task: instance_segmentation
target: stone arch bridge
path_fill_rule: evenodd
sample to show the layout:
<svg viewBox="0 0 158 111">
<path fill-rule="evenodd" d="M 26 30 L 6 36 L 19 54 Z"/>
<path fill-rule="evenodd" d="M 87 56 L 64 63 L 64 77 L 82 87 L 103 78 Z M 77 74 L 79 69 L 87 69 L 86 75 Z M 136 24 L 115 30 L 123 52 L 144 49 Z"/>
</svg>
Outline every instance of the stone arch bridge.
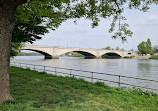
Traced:
<svg viewBox="0 0 158 111">
<path fill-rule="evenodd" d="M 71 52 L 77 52 L 85 56 L 85 58 L 102 58 L 102 55 L 107 54 L 108 56 L 115 57 L 120 57 L 124 58 L 126 56 L 135 56 L 136 54 L 135 52 L 131 51 L 126 51 L 112 50 L 98 49 L 94 49 L 78 48 L 72 48 L 60 47 L 56 47 L 40 46 L 26 46 L 21 49 L 23 50 L 28 50 L 37 52 L 45 56 L 45 59 L 58 59 L 59 57 L 60 56 L 66 53 Z"/>
</svg>

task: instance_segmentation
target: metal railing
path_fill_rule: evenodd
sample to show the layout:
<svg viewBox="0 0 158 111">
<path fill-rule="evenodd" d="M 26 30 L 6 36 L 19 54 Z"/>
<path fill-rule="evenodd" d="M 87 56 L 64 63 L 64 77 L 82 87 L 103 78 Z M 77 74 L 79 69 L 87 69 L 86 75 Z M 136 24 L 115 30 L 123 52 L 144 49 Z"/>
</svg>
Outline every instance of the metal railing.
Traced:
<svg viewBox="0 0 158 111">
<path fill-rule="evenodd" d="M 121 81 L 123 78 L 126 79 L 140 80 L 141 81 L 154 82 L 154 84 L 157 84 L 158 82 L 158 80 L 155 80 L 142 78 L 127 76 L 118 75 L 105 73 L 94 72 L 81 70 L 72 69 L 66 68 L 56 67 L 41 65 L 30 64 L 24 63 L 15 62 L 11 62 L 10 64 L 11 66 L 15 66 L 23 68 L 27 68 L 39 71 L 46 72 L 51 72 L 56 75 L 60 73 L 61 73 L 70 77 L 77 77 L 85 79 L 91 79 L 88 81 L 92 82 L 97 81 L 108 82 L 118 84 L 118 88 L 119 87 L 122 85 L 130 86 L 135 87 L 146 89 L 158 91 L 158 87 L 154 88 L 148 86 L 144 86 L 125 82 L 121 82 Z M 110 79 L 106 79 L 103 77 L 99 78 L 95 76 L 97 75 L 97 76 L 99 75 L 104 76 L 117 77 L 117 79 L 115 81 Z M 88 73 L 91 75 L 89 76 L 75 74 L 72 72 Z M 64 72 L 59 70 L 65 70 Z"/>
</svg>

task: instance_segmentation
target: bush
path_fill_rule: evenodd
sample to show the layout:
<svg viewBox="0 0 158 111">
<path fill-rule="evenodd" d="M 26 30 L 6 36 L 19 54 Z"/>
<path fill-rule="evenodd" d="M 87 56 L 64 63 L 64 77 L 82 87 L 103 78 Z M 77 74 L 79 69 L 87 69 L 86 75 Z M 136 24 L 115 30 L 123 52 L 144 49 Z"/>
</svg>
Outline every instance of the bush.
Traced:
<svg viewBox="0 0 158 111">
<path fill-rule="evenodd" d="M 126 56 L 123 58 L 133 58 L 135 56 Z"/>
<path fill-rule="evenodd" d="M 153 55 L 148 59 L 158 59 L 158 55 Z"/>
</svg>

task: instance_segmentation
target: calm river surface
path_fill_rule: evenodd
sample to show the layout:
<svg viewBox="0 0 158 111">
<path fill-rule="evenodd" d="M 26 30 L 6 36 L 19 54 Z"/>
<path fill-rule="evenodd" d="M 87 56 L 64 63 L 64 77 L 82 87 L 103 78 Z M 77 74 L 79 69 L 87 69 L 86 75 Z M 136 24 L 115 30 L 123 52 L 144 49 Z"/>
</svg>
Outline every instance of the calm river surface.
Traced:
<svg viewBox="0 0 158 111">
<path fill-rule="evenodd" d="M 158 80 L 158 60 L 148 60 L 130 59 L 88 59 L 65 57 L 60 57 L 60 59 L 49 59 L 45 60 L 43 56 L 18 56 L 16 57 L 11 59 L 12 62 L 17 62 L 34 64 L 51 66 L 56 67 L 60 67 L 72 69 L 84 70 L 88 71 L 101 72 L 119 75 L 130 76 L 134 77 L 145 78 L 149 79 Z M 125 81 L 131 83 L 135 83 L 138 85 L 143 84 L 143 85 L 152 87 L 158 89 L 158 83 L 143 81 L 128 79 L 130 80 L 123 78 L 120 80 Z M 99 77 L 100 76 L 100 78 L 117 79 L 119 78 L 104 77 L 100 75 L 93 75 Z M 85 73 L 81 75 L 86 75 Z M 109 84 L 112 85 L 114 84 Z M 74 73 L 76 73 L 75 71 Z M 88 74 L 87 75 L 88 77 Z"/>
</svg>

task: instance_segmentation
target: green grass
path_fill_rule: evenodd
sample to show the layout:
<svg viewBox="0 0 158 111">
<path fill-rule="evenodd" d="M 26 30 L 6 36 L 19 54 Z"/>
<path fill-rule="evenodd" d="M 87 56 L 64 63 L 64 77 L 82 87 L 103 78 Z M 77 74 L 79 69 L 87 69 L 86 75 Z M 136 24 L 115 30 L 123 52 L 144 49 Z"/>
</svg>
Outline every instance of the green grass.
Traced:
<svg viewBox="0 0 158 111">
<path fill-rule="evenodd" d="M 153 55 L 148 59 L 157 59 L 158 61 L 158 55 Z"/>
<path fill-rule="evenodd" d="M 100 82 L 94 83 L 87 82 L 82 79 L 70 78 L 68 77 L 54 76 L 44 73 L 40 73 L 36 71 L 32 71 L 28 69 L 24 69 L 15 67 L 11 67 L 10 82 L 11 94 L 15 100 L 13 101 L 8 101 L 4 103 L 4 104 L 0 106 L 0 111 L 158 111 L 158 95 L 150 92 L 144 92 L 139 89 L 132 89 L 116 88 L 107 86 Z"/>
<path fill-rule="evenodd" d="M 127 59 L 134 58 L 134 56 L 133 56 L 126 56 L 123 58 L 129 58 Z"/>
<path fill-rule="evenodd" d="M 70 57 L 83 57 L 85 56 L 79 53 L 75 53 Z"/>
</svg>

